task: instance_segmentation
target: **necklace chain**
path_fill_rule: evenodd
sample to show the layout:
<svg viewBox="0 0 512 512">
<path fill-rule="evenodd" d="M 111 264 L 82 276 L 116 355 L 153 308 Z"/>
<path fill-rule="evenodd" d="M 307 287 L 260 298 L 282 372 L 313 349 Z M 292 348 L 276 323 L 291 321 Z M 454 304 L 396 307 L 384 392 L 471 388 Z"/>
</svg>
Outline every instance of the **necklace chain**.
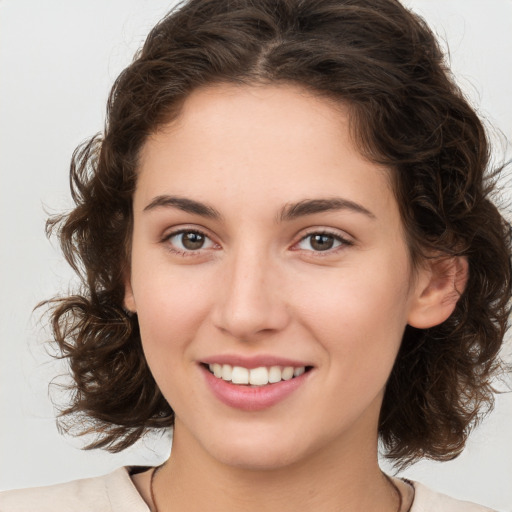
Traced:
<svg viewBox="0 0 512 512">
<path fill-rule="evenodd" d="M 159 512 L 158 509 L 155 498 L 154 493 L 154 479 L 156 474 L 159 470 L 161 466 L 155 467 L 151 475 L 150 482 L 150 493 L 152 504 L 152 506 L 154 510 L 154 512 Z"/>
<path fill-rule="evenodd" d="M 383 473 L 386 478 L 393 488 L 394 490 L 397 495 L 399 503 L 398 504 L 397 511 L 395 512 L 402 512 L 403 500 L 402 492 L 399 489 L 394 482 L 391 477 L 390 477 L 384 473 Z"/>
<path fill-rule="evenodd" d="M 154 469 L 151 475 L 150 482 L 150 495 L 154 512 L 159 512 L 158 507 L 156 503 L 154 492 L 154 479 L 156 474 L 161 467 L 159 466 Z M 402 494 L 396 485 L 390 477 L 384 473 L 384 475 L 389 482 L 392 486 L 396 493 L 398 497 L 399 503 L 396 512 L 402 512 L 403 498 Z M 411 511 L 409 509 L 407 512 Z"/>
</svg>

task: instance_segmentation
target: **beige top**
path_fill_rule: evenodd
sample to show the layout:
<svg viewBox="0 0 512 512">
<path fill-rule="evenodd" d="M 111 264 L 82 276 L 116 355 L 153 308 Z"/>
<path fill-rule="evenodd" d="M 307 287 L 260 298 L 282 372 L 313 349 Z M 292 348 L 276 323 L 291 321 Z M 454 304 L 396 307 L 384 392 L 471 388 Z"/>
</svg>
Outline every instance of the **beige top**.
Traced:
<svg viewBox="0 0 512 512">
<path fill-rule="evenodd" d="M 0 492 L 0 512 L 150 512 L 150 509 L 139 493 L 132 480 L 129 473 L 129 468 L 124 467 L 104 476 L 77 480 L 67 483 L 44 487 Z M 419 483 L 412 482 L 415 492 L 414 501 L 410 512 L 493 512 L 491 509 L 464 501 L 459 501 L 431 490 Z"/>
</svg>

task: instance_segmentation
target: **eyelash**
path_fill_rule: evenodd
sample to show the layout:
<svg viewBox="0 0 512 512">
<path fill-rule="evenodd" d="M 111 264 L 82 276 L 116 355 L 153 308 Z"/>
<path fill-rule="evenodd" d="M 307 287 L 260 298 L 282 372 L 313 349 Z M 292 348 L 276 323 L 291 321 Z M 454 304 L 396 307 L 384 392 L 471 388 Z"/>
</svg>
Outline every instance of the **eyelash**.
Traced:
<svg viewBox="0 0 512 512">
<path fill-rule="evenodd" d="M 313 253 L 317 256 L 323 257 L 326 256 L 331 255 L 349 246 L 353 246 L 354 242 L 335 233 L 324 230 L 312 231 L 301 237 L 299 241 L 295 243 L 292 247 L 296 247 L 297 246 L 309 238 L 316 236 L 324 236 L 332 238 L 335 242 L 339 242 L 338 246 L 321 251 L 309 250 L 304 250 L 307 252 Z M 196 250 L 191 249 L 185 250 L 178 249 L 169 241 L 173 238 L 185 234 L 193 234 L 202 236 L 205 240 L 209 240 L 214 245 L 218 245 L 206 234 L 202 231 L 197 229 L 179 229 L 168 234 L 162 239 L 162 243 L 166 244 L 169 251 L 174 254 L 184 257 L 195 256 L 202 252 L 205 248 L 202 247 Z M 291 250 L 301 250 L 300 248 Z"/>
<path fill-rule="evenodd" d="M 333 248 L 330 248 L 323 251 L 307 250 L 305 251 L 313 253 L 318 257 L 323 257 L 331 255 L 336 253 L 346 248 L 346 247 L 353 246 L 354 242 L 344 237 L 337 233 L 335 233 L 325 230 L 315 230 L 308 233 L 301 238 L 298 242 L 294 244 L 294 247 L 298 246 L 301 243 L 309 238 L 310 239 L 314 236 L 324 236 L 332 238 L 335 242 L 339 242 L 339 245 Z M 302 250 L 300 249 L 294 249 L 297 250 Z"/>
<path fill-rule="evenodd" d="M 200 230 L 196 229 L 185 229 L 187 228 L 174 231 L 166 235 L 161 241 L 166 244 L 169 251 L 174 254 L 185 257 L 194 256 L 198 255 L 203 249 L 202 247 L 196 250 L 184 250 L 178 249 L 171 244 L 171 239 L 180 235 L 186 234 L 190 234 L 201 235 L 205 240 L 209 240 L 213 245 L 218 245 L 213 242 L 209 236 Z"/>
</svg>

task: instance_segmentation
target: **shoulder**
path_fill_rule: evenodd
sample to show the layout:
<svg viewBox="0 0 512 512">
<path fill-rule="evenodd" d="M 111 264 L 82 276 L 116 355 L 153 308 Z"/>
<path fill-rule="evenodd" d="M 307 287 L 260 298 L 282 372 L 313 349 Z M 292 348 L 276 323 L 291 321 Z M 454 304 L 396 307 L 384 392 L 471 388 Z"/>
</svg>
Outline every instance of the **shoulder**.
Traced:
<svg viewBox="0 0 512 512">
<path fill-rule="evenodd" d="M 458 500 L 432 490 L 420 483 L 416 482 L 411 482 L 415 491 L 414 501 L 410 512 L 494 512 L 492 509 L 473 503 Z"/>
<path fill-rule="evenodd" d="M 1 492 L 0 497 L 0 512 L 117 512 L 149 512 L 149 510 L 134 486 L 129 475 L 127 468 L 121 468 L 105 476 L 76 480 L 71 482 L 49 486 Z"/>
</svg>

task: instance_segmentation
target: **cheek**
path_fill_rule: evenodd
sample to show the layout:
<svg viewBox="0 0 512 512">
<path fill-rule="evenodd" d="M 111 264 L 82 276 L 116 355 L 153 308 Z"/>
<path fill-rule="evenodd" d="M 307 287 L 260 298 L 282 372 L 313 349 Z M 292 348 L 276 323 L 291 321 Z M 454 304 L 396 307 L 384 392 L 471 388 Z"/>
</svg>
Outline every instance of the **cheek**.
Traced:
<svg viewBox="0 0 512 512">
<path fill-rule="evenodd" d="M 207 292 L 208 288 L 202 279 L 197 280 L 197 268 L 188 272 L 182 268 L 177 270 L 166 264 L 159 265 L 153 261 L 151 268 L 152 272 L 140 272 L 141 279 L 137 280 L 136 271 L 132 281 L 137 307 L 137 311 L 142 341 L 146 356 L 150 365 L 158 367 L 165 364 L 171 364 L 186 357 L 186 348 L 193 340 L 199 327 L 203 322 L 210 308 L 211 297 Z M 137 270 L 137 262 L 132 266 Z M 195 270 L 194 280 L 192 274 Z"/>
<path fill-rule="evenodd" d="M 188 381 L 190 372 L 195 368 L 193 353 L 194 341 L 198 336 L 198 331 L 208 313 L 207 295 L 202 292 L 202 287 L 192 284 L 189 279 L 168 273 L 163 275 L 155 271 L 155 278 L 148 277 L 140 283 L 137 308 L 143 350 L 151 372 L 165 398 L 174 410 L 183 410 L 183 400 L 193 400 L 194 391 L 187 388 L 184 396 L 183 383 Z"/>
<path fill-rule="evenodd" d="M 315 337 L 322 345 L 332 364 L 342 369 L 342 373 L 354 382 L 373 378 L 386 379 L 396 357 L 407 321 L 409 284 L 406 272 L 399 272 L 399 268 L 407 268 L 407 260 L 396 264 L 390 259 L 388 266 L 385 261 L 380 260 L 380 265 L 365 265 L 358 268 L 346 269 L 338 275 L 324 281 L 316 279 L 303 287 L 311 289 L 310 299 L 301 303 L 301 316 L 310 330 L 314 332 Z"/>
<path fill-rule="evenodd" d="M 398 323 L 405 322 L 408 300 L 408 280 L 406 272 L 398 272 L 401 263 L 386 265 L 381 260 L 379 265 L 372 265 L 348 268 L 320 277 L 316 276 L 312 279 L 304 279 L 297 287 L 295 296 L 301 297 L 303 315 L 311 320 L 322 318 L 318 323 L 328 328 L 345 328 L 355 332 L 350 327 L 359 326 L 361 330 L 372 329 L 378 325 L 383 328 Z"/>
</svg>

